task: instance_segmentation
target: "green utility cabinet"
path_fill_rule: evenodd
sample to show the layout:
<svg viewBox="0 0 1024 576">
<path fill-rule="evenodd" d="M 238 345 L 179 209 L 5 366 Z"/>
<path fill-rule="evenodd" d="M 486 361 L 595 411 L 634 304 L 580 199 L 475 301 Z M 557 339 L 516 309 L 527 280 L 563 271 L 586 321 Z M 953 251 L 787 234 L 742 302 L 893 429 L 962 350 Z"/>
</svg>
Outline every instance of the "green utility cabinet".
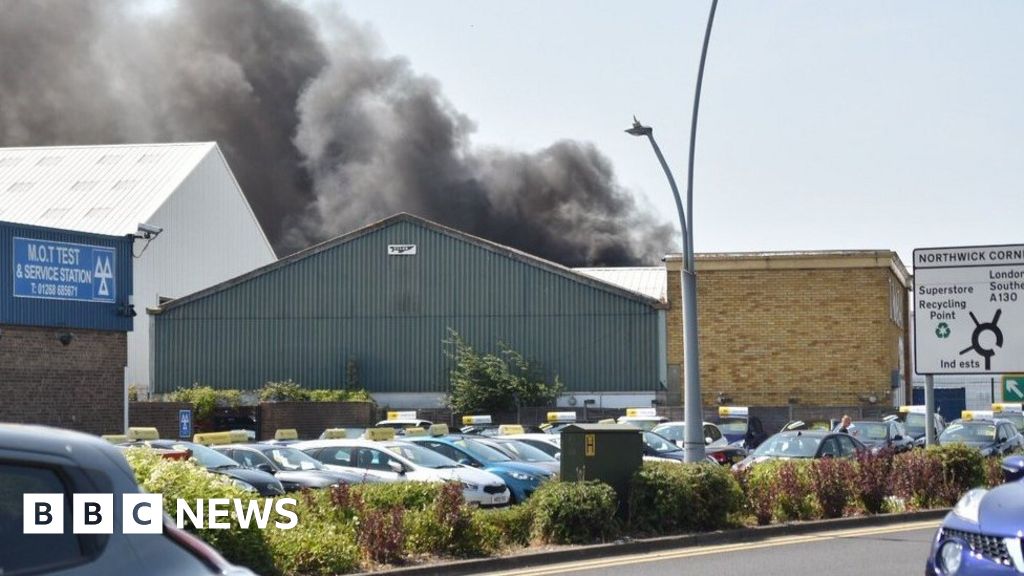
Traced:
<svg viewBox="0 0 1024 576">
<path fill-rule="evenodd" d="M 643 442 L 640 430 L 630 425 L 612 424 L 573 424 L 564 428 L 561 433 L 561 480 L 566 481 L 589 481 L 596 480 L 609 484 L 618 494 L 620 514 L 624 514 L 628 501 L 630 481 L 634 474 L 642 466 Z"/>
</svg>

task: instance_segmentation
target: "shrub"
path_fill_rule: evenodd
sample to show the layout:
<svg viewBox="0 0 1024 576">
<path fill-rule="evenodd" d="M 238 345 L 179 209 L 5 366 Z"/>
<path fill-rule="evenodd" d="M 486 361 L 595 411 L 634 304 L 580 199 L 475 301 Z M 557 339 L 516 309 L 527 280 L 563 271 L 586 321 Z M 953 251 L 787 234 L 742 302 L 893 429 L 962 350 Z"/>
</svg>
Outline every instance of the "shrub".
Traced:
<svg viewBox="0 0 1024 576">
<path fill-rule="evenodd" d="M 945 481 L 942 462 L 935 450 L 913 450 L 894 456 L 892 471 L 892 490 L 894 495 L 904 499 L 908 508 L 913 509 L 928 508 L 953 504 L 959 496 L 959 492 L 953 491 Z"/>
<path fill-rule="evenodd" d="M 474 513 L 475 520 L 487 526 L 491 526 L 498 535 L 497 547 L 524 547 L 530 545 L 532 527 L 534 520 L 534 507 L 527 503 L 499 509 L 487 510 L 479 510 Z"/>
<path fill-rule="evenodd" d="M 216 498 L 241 499 L 245 506 L 257 496 L 238 489 L 223 477 L 209 472 L 190 461 L 166 460 L 152 454 L 144 456 L 141 448 L 136 451 L 131 451 L 130 464 L 139 466 L 135 471 L 137 477 L 144 476 L 140 484 L 147 492 L 163 494 L 166 511 L 174 517 L 177 513 L 176 499 L 182 498 L 194 507 L 196 500 Z M 230 516 L 231 529 L 197 528 L 186 522 L 186 529 L 194 533 L 217 549 L 229 561 L 246 566 L 259 573 L 271 574 L 276 572 L 271 553 L 263 532 L 252 523 L 246 530 L 237 525 L 233 511 Z"/>
<path fill-rule="evenodd" d="M 847 504 L 852 500 L 852 491 L 851 480 L 855 473 L 855 464 L 849 460 L 833 458 L 814 460 L 809 470 L 816 498 L 824 516 L 828 518 L 835 518 L 842 517 Z"/>
<path fill-rule="evenodd" d="M 752 468 L 747 479 L 747 491 L 751 509 L 759 524 L 763 525 L 773 521 L 781 522 L 812 519 L 817 516 L 818 508 L 813 492 L 813 484 L 810 472 L 812 462 L 808 460 L 798 461 L 793 460 L 783 461 L 778 460 L 759 463 Z"/>
<path fill-rule="evenodd" d="M 432 506 L 414 515 L 407 524 L 411 551 L 427 553 L 444 556 L 467 557 L 484 555 L 496 549 L 500 538 L 491 527 L 476 519 L 471 509 L 467 507 L 463 498 L 461 486 L 453 482 L 444 484 Z"/>
<path fill-rule="evenodd" d="M 386 510 L 372 509 L 366 509 L 359 519 L 357 535 L 359 545 L 368 560 L 378 564 L 389 564 L 397 562 L 402 558 L 405 542 L 404 513 L 403 509 L 396 506 Z"/>
<path fill-rule="evenodd" d="M 739 484 L 724 467 L 710 464 L 690 464 L 662 463 L 644 463 L 631 481 L 631 493 L 629 505 L 629 521 L 631 529 L 654 533 L 667 533 L 683 530 L 712 530 L 728 526 L 729 516 L 742 509 L 743 495 Z"/>
<path fill-rule="evenodd" d="M 388 509 L 394 507 L 398 507 L 408 510 L 422 510 L 431 507 L 441 496 L 443 484 L 423 482 L 398 482 L 394 483 L 366 484 L 357 486 L 351 489 L 368 508 Z"/>
<path fill-rule="evenodd" d="M 759 473 L 755 475 L 753 468 L 748 468 L 741 471 L 734 472 L 734 476 L 744 491 L 746 508 L 749 513 L 753 514 L 758 525 L 767 525 L 772 521 L 778 497 L 778 489 L 771 476 L 766 473 Z"/>
<path fill-rule="evenodd" d="M 197 383 L 190 387 L 179 389 L 170 395 L 171 401 L 190 403 L 193 407 L 195 419 L 200 421 L 207 420 L 212 417 L 216 408 L 235 408 L 241 404 L 241 393 L 237 390 L 216 390 L 208 386 L 202 386 Z"/>
<path fill-rule="evenodd" d="M 886 498 L 892 493 L 891 486 L 891 479 L 893 464 L 893 453 L 889 450 L 882 450 L 876 454 L 869 451 L 858 453 L 854 486 L 856 495 L 867 512 L 873 514 L 881 513 L 885 507 Z"/>
<path fill-rule="evenodd" d="M 297 383 L 290 379 L 282 381 L 271 381 L 266 383 L 259 391 L 259 397 L 261 401 L 273 402 L 294 401 L 304 401 L 308 399 L 307 390 Z"/>
<path fill-rule="evenodd" d="M 983 458 L 978 450 L 961 443 L 955 443 L 930 447 L 926 450 L 937 455 L 942 464 L 944 480 L 948 485 L 949 490 L 955 491 L 956 497 L 975 487 L 983 485 L 985 480 L 985 473 L 983 465 Z"/>
<path fill-rule="evenodd" d="M 357 543 L 355 522 L 336 523 L 310 517 L 303 516 L 301 521 L 295 528 L 288 530 L 271 529 L 266 532 L 277 570 L 286 575 L 300 574 L 306 576 L 329 576 L 357 571 L 360 566 L 361 552 Z"/>
<path fill-rule="evenodd" d="M 991 457 L 984 460 L 984 485 L 990 488 L 998 486 L 1004 483 L 1004 478 L 1001 463 L 1001 459 L 997 457 Z"/>
<path fill-rule="evenodd" d="M 599 482 L 546 482 L 533 495 L 530 504 L 535 510 L 534 530 L 536 535 L 544 542 L 561 544 L 566 543 L 589 543 L 607 538 L 617 531 L 616 515 L 617 507 L 617 497 L 615 492 L 609 485 Z"/>
</svg>

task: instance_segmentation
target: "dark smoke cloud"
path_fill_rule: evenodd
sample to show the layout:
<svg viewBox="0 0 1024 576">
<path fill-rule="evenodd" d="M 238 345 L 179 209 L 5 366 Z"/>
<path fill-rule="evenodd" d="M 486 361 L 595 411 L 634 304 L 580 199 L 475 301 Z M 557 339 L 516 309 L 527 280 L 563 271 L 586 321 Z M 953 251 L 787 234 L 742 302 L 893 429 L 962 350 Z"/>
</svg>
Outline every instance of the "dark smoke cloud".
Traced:
<svg viewBox="0 0 1024 576">
<path fill-rule="evenodd" d="M 214 140 L 220 143 L 256 214 L 279 253 L 287 253 L 403 210 L 570 266 L 652 263 L 674 245 L 672 228 L 646 212 L 617 182 L 610 161 L 591 145 L 565 139 L 534 153 L 474 148 L 469 141 L 475 124 L 449 104 L 435 80 L 414 73 L 406 59 L 386 56 L 372 32 L 337 13 L 314 16 L 293 5 L 270 0 L 182 0 L 169 6 L 133 3 L 78 0 L 25 0 L 4 3 L 0 34 L 0 145 L 11 146 Z"/>
</svg>

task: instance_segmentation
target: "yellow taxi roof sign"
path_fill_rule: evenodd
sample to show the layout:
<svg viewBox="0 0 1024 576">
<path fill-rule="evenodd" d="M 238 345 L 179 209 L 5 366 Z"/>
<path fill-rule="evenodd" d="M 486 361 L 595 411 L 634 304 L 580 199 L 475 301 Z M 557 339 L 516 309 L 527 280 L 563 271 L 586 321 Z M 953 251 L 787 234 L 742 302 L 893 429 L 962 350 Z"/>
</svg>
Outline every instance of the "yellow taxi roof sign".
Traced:
<svg viewBox="0 0 1024 576">
<path fill-rule="evenodd" d="M 566 411 L 562 412 L 547 412 L 547 422 L 552 423 L 558 422 L 562 423 L 567 422 L 575 422 L 577 417 L 575 411 Z"/>
<path fill-rule="evenodd" d="M 159 433 L 156 427 L 129 427 L 127 436 L 131 440 L 159 440 Z"/>
<path fill-rule="evenodd" d="M 232 443 L 245 443 L 249 441 L 249 433 L 245 430 L 231 430 L 229 432 Z"/>
<path fill-rule="evenodd" d="M 627 408 L 625 416 L 628 417 L 656 417 L 657 413 L 655 408 Z"/>
<path fill-rule="evenodd" d="M 420 427 L 411 427 L 404 430 L 404 434 L 411 437 L 422 436 L 427 436 L 427 429 Z"/>
<path fill-rule="evenodd" d="M 387 414 L 387 421 L 406 420 L 417 420 L 417 415 L 416 411 L 388 411 Z"/>
<path fill-rule="evenodd" d="M 1020 403 L 992 403 L 992 411 L 995 413 L 1020 413 L 1024 412 L 1024 404 Z"/>
<path fill-rule="evenodd" d="M 429 435 L 435 437 L 449 435 L 449 429 L 447 424 L 441 423 L 430 425 L 429 431 Z"/>
<path fill-rule="evenodd" d="M 492 419 L 490 415 L 467 415 L 462 417 L 462 425 L 485 424 L 492 424 Z"/>
<path fill-rule="evenodd" d="M 720 406 L 718 409 L 718 415 L 721 417 L 731 416 L 742 417 L 748 416 L 749 412 L 748 407 L 728 406 Z"/>
<path fill-rule="evenodd" d="M 525 433 L 524 426 L 517 424 L 506 424 L 498 426 L 498 431 L 499 435 L 523 434 Z"/>
<path fill-rule="evenodd" d="M 899 412 L 904 414 L 909 413 L 925 413 L 927 408 L 923 405 L 901 405 L 899 408 Z"/>
<path fill-rule="evenodd" d="M 102 435 L 101 438 L 113 444 L 117 444 L 124 443 L 129 441 L 129 436 L 122 434 L 112 434 L 110 435 Z"/>
<path fill-rule="evenodd" d="M 287 429 L 279 429 L 275 431 L 275 440 L 281 441 L 292 440 L 298 440 L 298 435 L 297 430 L 293 428 Z"/>
<path fill-rule="evenodd" d="M 195 434 L 193 438 L 194 443 L 208 446 L 229 444 L 233 443 L 230 432 L 211 432 L 209 433 L 203 433 Z"/>
<path fill-rule="evenodd" d="M 340 428 L 328 428 L 330 429 L 325 429 L 321 436 L 321 439 L 343 439 L 347 438 L 347 434 L 346 429 Z"/>
<path fill-rule="evenodd" d="M 389 441 L 395 439 L 395 429 L 391 428 L 369 428 L 364 433 L 364 438 L 373 441 Z"/>
</svg>

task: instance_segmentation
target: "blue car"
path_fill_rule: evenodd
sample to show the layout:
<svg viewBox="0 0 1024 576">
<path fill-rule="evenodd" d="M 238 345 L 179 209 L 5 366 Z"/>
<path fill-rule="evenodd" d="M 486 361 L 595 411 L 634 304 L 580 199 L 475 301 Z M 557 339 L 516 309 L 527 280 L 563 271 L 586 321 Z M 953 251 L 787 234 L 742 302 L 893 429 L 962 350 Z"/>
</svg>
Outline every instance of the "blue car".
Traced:
<svg viewBox="0 0 1024 576">
<path fill-rule="evenodd" d="M 1024 572 L 1024 558 L 1021 535 L 1024 530 L 1024 462 L 1024 456 L 1011 456 L 1003 460 L 1002 468 L 1007 483 L 990 490 L 976 489 L 967 492 L 943 521 L 935 537 L 926 567 L 926 575 L 932 576 L 1015 575 Z"/>
<path fill-rule="evenodd" d="M 554 474 L 549 471 L 537 466 L 512 460 L 509 456 L 490 446 L 473 436 L 459 435 L 449 435 L 438 437 L 409 437 L 404 440 L 419 444 L 443 455 L 459 463 L 481 469 L 499 476 L 506 484 L 511 491 L 512 503 L 520 503 L 529 498 L 542 482 L 551 478 Z"/>
</svg>

